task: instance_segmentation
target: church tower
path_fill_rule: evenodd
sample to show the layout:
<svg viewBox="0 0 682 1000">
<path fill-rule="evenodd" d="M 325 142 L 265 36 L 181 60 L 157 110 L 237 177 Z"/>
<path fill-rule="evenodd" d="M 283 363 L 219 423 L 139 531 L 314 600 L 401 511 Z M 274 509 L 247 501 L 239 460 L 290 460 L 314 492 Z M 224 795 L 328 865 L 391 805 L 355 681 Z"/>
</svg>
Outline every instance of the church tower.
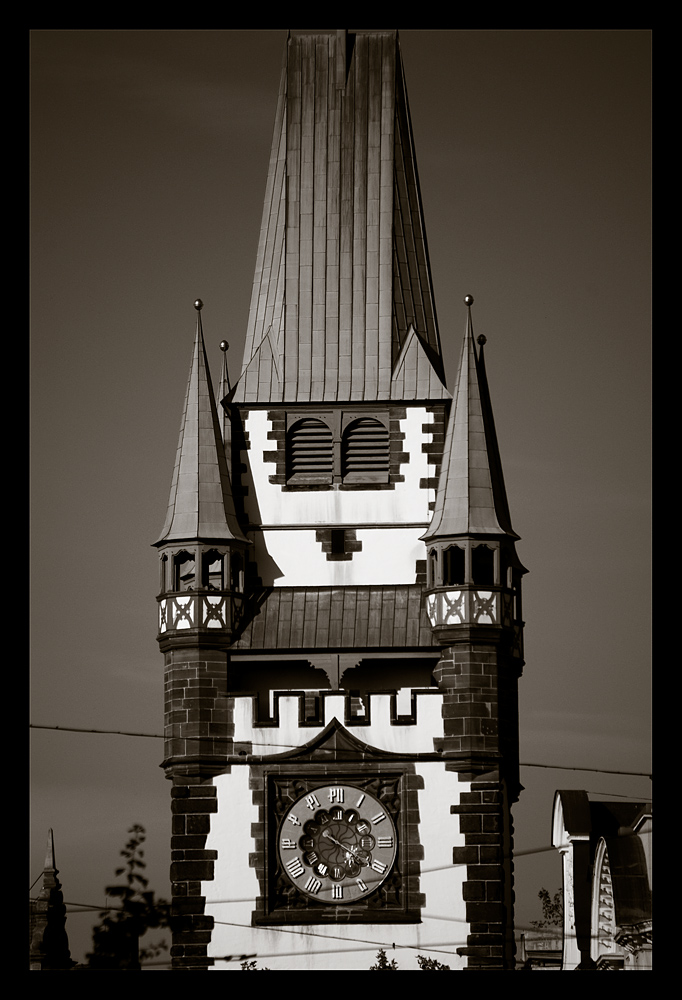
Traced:
<svg viewBox="0 0 682 1000">
<path fill-rule="evenodd" d="M 174 906 L 174 969 L 238 971 L 240 955 L 271 969 L 369 969 L 378 950 L 399 949 L 398 967 L 416 969 L 417 953 L 465 971 L 514 968 L 511 805 L 519 795 L 517 681 L 522 668 L 520 582 L 524 570 L 516 555 L 484 367 L 482 337 L 475 349 L 470 306 L 454 393 L 446 389 L 406 89 L 396 31 L 291 35 L 286 44 L 242 371 L 231 388 L 224 367 L 218 407 L 212 393 L 200 312 L 167 519 L 160 540 L 159 642 L 166 661 L 166 775 L 173 780 L 172 878 Z"/>
</svg>

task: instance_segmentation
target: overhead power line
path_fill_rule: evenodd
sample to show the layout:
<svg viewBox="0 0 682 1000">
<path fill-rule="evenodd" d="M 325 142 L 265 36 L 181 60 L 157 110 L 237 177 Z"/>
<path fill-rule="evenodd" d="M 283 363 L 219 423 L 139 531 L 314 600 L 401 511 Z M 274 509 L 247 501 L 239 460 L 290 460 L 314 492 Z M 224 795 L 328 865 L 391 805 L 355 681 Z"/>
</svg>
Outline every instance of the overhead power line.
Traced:
<svg viewBox="0 0 682 1000">
<path fill-rule="evenodd" d="M 74 727 L 52 726 L 29 724 L 29 728 L 33 729 L 103 735 L 118 735 L 132 737 L 159 739 L 166 738 L 161 734 L 153 734 L 133 732 L 93 729 L 83 729 Z M 629 776 L 640 776 L 652 779 L 652 774 L 647 772 L 639 772 L 587 767 L 521 762 L 519 766 L 524 767 L 533 767 L 562 770 L 581 771 Z M 275 746 L 287 749 L 298 749 L 298 745 L 290 744 L 260 743 L 249 741 L 253 746 Z M 204 739 L 204 737 L 185 737 L 187 741 Z M 233 738 L 223 738 L 231 743 Z M 212 737 L 215 741 L 220 738 Z"/>
</svg>

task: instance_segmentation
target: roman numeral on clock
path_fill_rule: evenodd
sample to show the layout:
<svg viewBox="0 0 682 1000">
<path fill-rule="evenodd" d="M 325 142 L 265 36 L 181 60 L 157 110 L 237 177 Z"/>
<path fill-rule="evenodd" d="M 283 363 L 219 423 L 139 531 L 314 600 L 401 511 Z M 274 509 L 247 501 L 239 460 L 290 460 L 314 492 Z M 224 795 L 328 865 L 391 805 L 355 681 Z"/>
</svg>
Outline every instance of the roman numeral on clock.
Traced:
<svg viewBox="0 0 682 1000">
<path fill-rule="evenodd" d="M 287 863 L 286 867 L 292 877 L 296 878 L 303 874 L 305 870 L 301 862 L 300 858 L 296 857 Z"/>
<path fill-rule="evenodd" d="M 384 812 L 379 812 L 376 816 L 372 817 L 372 823 L 376 825 L 383 821 L 386 817 Z"/>
<path fill-rule="evenodd" d="M 313 876 L 310 877 L 305 885 L 305 889 L 309 892 L 316 894 L 318 892 L 322 885 L 321 881 Z"/>
<path fill-rule="evenodd" d="M 281 842 L 281 848 L 284 850 L 293 849 L 296 847 L 296 843 L 294 840 L 284 837 Z"/>
<path fill-rule="evenodd" d="M 374 859 L 371 866 L 373 870 L 380 874 L 384 874 L 387 869 L 387 865 L 381 862 L 376 859 Z"/>
<path fill-rule="evenodd" d="M 335 883 L 332 887 L 332 899 L 343 899 L 343 887 Z"/>
<path fill-rule="evenodd" d="M 377 845 L 381 848 L 393 848 L 393 837 L 379 837 L 377 840 Z"/>
</svg>

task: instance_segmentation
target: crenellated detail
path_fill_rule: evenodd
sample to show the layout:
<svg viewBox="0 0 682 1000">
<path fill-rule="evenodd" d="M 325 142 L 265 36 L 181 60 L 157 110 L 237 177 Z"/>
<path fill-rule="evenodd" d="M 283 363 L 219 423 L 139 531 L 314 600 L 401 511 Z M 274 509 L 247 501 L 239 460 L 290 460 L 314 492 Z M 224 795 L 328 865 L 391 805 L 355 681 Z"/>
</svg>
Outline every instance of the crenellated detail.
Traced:
<svg viewBox="0 0 682 1000">
<path fill-rule="evenodd" d="M 398 695 L 396 691 L 367 694 L 363 702 L 364 713 L 358 711 L 357 699 L 344 692 L 319 692 L 321 705 L 319 722 L 307 722 L 305 692 L 274 692 L 273 721 L 258 724 L 255 695 L 233 695 L 230 700 L 234 707 L 234 754 L 272 755 L 295 748 L 319 735 L 334 718 L 343 723 L 350 733 L 378 750 L 399 753 L 434 753 L 434 742 L 443 737 L 442 692 L 434 690 L 412 691 L 410 715 L 398 714 Z"/>
</svg>

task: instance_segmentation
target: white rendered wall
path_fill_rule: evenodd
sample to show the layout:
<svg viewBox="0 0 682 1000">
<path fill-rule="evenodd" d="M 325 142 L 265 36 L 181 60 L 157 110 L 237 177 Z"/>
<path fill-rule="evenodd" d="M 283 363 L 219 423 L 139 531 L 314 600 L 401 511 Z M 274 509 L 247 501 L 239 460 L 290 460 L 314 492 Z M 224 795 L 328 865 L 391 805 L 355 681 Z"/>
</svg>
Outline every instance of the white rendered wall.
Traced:
<svg viewBox="0 0 682 1000">
<path fill-rule="evenodd" d="M 416 560 L 426 558 L 425 544 L 418 539 L 425 527 L 412 528 L 356 529 L 356 538 L 362 545 L 361 551 L 354 552 L 350 560 L 336 561 L 328 560 L 314 529 L 273 530 L 260 532 L 255 535 L 255 556 L 264 585 L 285 586 L 342 586 L 414 584 L 416 576 Z"/>
<path fill-rule="evenodd" d="M 249 513 L 253 520 L 264 525 L 309 525 L 326 526 L 336 524 L 352 525 L 361 524 L 429 523 L 432 515 L 427 504 L 435 498 L 435 490 L 420 488 L 420 480 L 434 476 L 435 467 L 429 464 L 427 454 L 422 451 L 422 444 L 431 441 L 431 435 L 422 432 L 422 424 L 433 423 L 433 415 L 423 407 L 407 407 L 407 417 L 400 421 L 400 428 L 405 437 L 401 442 L 401 449 L 410 455 L 409 462 L 401 465 L 400 472 L 406 479 L 390 490 L 333 490 L 284 492 L 281 486 L 269 483 L 269 476 L 276 474 L 276 463 L 263 461 L 263 452 L 272 452 L 274 441 L 267 436 L 272 427 L 266 410 L 251 410 L 245 422 L 250 448 L 242 455 L 248 465 L 258 507 L 251 504 Z"/>
<path fill-rule="evenodd" d="M 420 888 L 427 898 L 420 924 L 293 925 L 281 928 L 251 927 L 251 915 L 260 889 L 254 870 L 249 867 L 249 856 L 255 849 L 250 826 L 258 822 L 258 811 L 252 802 L 248 765 L 233 766 L 231 773 L 215 777 L 219 810 L 211 818 L 211 829 L 205 849 L 218 851 L 214 880 L 201 883 L 206 900 L 206 913 L 214 916 L 215 924 L 208 955 L 217 959 L 212 971 L 240 971 L 240 955 L 255 955 L 259 968 L 300 971 L 367 970 L 374 963 L 378 949 L 385 949 L 389 960 L 395 958 L 401 970 L 418 970 L 417 954 L 432 957 L 458 971 L 466 964 L 456 953 L 456 948 L 466 944 L 467 928 L 461 885 L 466 877 L 466 866 L 452 866 L 452 847 L 464 845 L 464 836 L 459 833 L 459 817 L 450 813 L 450 805 L 459 804 L 461 793 L 471 790 L 469 782 L 460 782 L 456 773 L 445 771 L 441 762 L 426 762 L 416 765 L 417 773 L 423 776 L 425 788 L 419 792 L 420 840 L 424 850 Z M 227 962 L 223 957 L 232 955 L 237 959 Z"/>
<path fill-rule="evenodd" d="M 444 726 L 442 716 L 442 693 L 422 694 L 417 690 L 416 724 L 392 725 L 390 716 L 391 694 L 369 694 L 366 709 L 371 724 L 351 726 L 344 717 L 345 695 L 334 695 L 324 698 L 325 721 L 318 727 L 300 727 L 299 695 L 279 696 L 279 725 L 263 727 L 254 724 L 252 696 L 234 696 L 234 741 L 238 743 L 253 743 L 254 753 L 265 755 L 283 753 L 286 749 L 298 747 L 314 739 L 336 717 L 354 737 L 374 748 L 397 753 L 434 753 L 434 738 L 444 737 Z"/>
</svg>

